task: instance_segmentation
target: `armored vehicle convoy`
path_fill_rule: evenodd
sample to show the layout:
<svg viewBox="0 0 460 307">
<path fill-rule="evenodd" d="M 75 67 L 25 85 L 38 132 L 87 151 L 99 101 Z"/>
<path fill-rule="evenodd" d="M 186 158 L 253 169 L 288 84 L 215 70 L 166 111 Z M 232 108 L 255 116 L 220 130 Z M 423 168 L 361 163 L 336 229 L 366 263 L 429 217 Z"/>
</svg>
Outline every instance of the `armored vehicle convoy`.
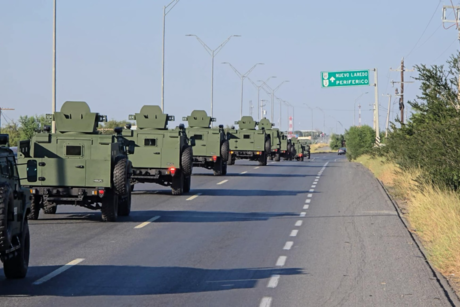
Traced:
<svg viewBox="0 0 460 307">
<path fill-rule="evenodd" d="M 9 279 L 24 278 L 28 270 L 30 245 L 29 227 L 28 226 L 27 215 L 30 210 L 30 194 L 28 190 L 22 188 L 21 186 L 14 152 L 9 147 L 9 136 L 6 134 L 0 134 L 0 232 L 0 258 L 3 263 L 4 271 L 5 276 Z M 28 179 L 32 180 L 37 177 L 36 166 L 32 163 L 27 163 L 27 175 Z"/>
<path fill-rule="evenodd" d="M 184 125 L 168 130 L 167 126 L 169 121 L 174 121 L 174 117 L 163 113 L 160 107 L 155 105 L 144 105 L 138 114 L 128 116 L 130 120 L 135 120 L 137 125 L 137 130 L 125 129 L 122 134 L 125 138 L 135 143 L 136 149 L 134 154 L 129 157 L 132 162 L 133 172 L 131 179 L 132 190 L 136 183 L 156 183 L 165 186 L 171 186 L 173 195 L 179 195 L 190 192 L 191 179 L 193 163 L 193 153 L 192 148 L 189 143 Z"/>
<path fill-rule="evenodd" d="M 271 147 L 270 134 L 267 134 L 264 129 L 256 130 L 257 122 L 250 116 L 243 116 L 240 121 L 234 123 L 239 125 L 239 130 L 230 129 L 227 134 L 227 138 L 229 142 L 230 150 L 229 160 L 228 164 L 233 165 L 236 159 L 248 159 L 252 161 L 258 161 L 261 166 L 267 165 L 267 160 L 268 156 L 271 152 Z"/>
<path fill-rule="evenodd" d="M 107 117 L 91 111 L 87 103 L 80 101 L 68 101 L 63 104 L 61 111 L 47 117 L 54 119 L 56 127 L 56 133 L 50 133 L 50 127 L 46 125 L 44 131 L 35 133 L 30 140 L 20 142 L 18 160 L 20 164 L 36 164 L 38 174 L 37 178 L 24 180 L 23 183 L 31 189 L 31 207 L 28 219 L 38 220 L 40 208 L 47 214 L 55 214 L 58 205 L 75 205 L 94 210 L 101 210 L 103 221 L 111 222 L 116 221 L 118 216 L 129 216 L 131 206 L 131 192 L 130 188 L 131 164 L 126 154 L 133 152 L 134 146 L 125 141 L 120 133 L 123 128 L 116 128 L 117 135 L 103 135 L 98 133 L 97 128 L 99 122 L 107 121 Z M 25 178 L 28 170 L 20 165 L 21 178 Z"/>
<path fill-rule="evenodd" d="M 269 154 L 269 159 L 271 160 L 280 161 L 281 153 L 281 135 L 279 129 L 275 128 L 273 128 L 274 124 L 270 122 L 267 118 L 263 118 L 259 123 L 258 127 L 260 131 L 260 129 L 264 129 L 266 133 L 270 135 L 271 145 L 271 151 Z"/>
<path fill-rule="evenodd" d="M 195 140 L 195 146 L 193 152 L 193 166 L 199 167 L 203 167 L 207 169 L 212 169 L 215 175 L 227 175 L 227 163 L 229 155 L 229 146 L 223 126 L 222 124 L 217 128 L 210 128 L 211 122 L 215 122 L 215 118 L 211 118 L 205 111 L 198 110 L 194 110 L 191 115 L 183 118 L 183 120 L 188 122 L 188 128 L 186 128 L 186 133 L 189 138 Z"/>
</svg>

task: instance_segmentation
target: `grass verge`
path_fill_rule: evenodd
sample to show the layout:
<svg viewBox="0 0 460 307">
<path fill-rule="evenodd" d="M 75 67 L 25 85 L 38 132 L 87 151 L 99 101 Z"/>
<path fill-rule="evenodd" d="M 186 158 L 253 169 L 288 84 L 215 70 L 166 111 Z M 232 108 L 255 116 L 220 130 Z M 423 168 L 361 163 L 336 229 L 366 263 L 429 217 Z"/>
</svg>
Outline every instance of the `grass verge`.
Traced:
<svg viewBox="0 0 460 307">
<path fill-rule="evenodd" d="M 313 153 L 325 153 L 336 152 L 336 150 L 328 150 L 322 149 L 326 147 L 329 148 L 329 144 L 325 143 L 318 143 L 316 144 L 311 144 L 310 147 L 310 152 Z"/>
<path fill-rule="evenodd" d="M 365 155 L 355 160 L 371 170 L 377 178 L 381 180 L 398 203 L 410 225 L 410 230 L 418 235 L 426 251 L 427 256 L 431 264 L 450 281 L 458 296 L 460 286 L 460 196 L 457 192 L 447 189 L 433 186 L 425 180 L 423 174 L 420 170 L 402 171 L 396 164 L 389 162 L 382 158 L 375 158 Z"/>
</svg>

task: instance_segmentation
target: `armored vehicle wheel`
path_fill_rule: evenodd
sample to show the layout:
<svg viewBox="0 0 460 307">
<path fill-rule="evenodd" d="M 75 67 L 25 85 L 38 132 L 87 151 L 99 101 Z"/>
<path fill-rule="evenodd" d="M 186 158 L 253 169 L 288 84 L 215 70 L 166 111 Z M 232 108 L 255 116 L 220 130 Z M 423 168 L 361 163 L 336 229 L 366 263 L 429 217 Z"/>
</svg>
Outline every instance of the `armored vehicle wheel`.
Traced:
<svg viewBox="0 0 460 307">
<path fill-rule="evenodd" d="M 172 195 L 179 195 L 183 194 L 184 190 L 184 175 L 182 171 L 179 171 L 179 172 L 175 174 L 176 175 L 172 177 L 172 183 L 171 185 Z"/>
<path fill-rule="evenodd" d="M 280 155 L 281 154 L 277 153 L 275 155 L 275 161 L 278 162 L 281 160 Z"/>
<path fill-rule="evenodd" d="M 45 214 L 55 214 L 57 211 L 57 205 L 49 202 L 45 202 L 44 205 L 43 209 Z"/>
<path fill-rule="evenodd" d="M 129 163 L 127 159 L 126 158 L 122 158 L 117 161 L 114 168 L 113 175 L 113 182 L 115 189 L 116 194 L 120 195 L 124 195 L 127 194 L 130 189 L 129 174 L 128 176 L 129 170 Z"/>
<path fill-rule="evenodd" d="M 270 159 L 268 160 L 273 161 L 273 159 L 274 159 L 272 155 L 270 153 L 269 158 Z"/>
<path fill-rule="evenodd" d="M 131 207 L 131 188 L 128 193 L 128 195 L 124 196 L 121 201 L 121 199 L 119 199 L 118 210 L 118 216 L 128 216 L 130 215 Z"/>
<path fill-rule="evenodd" d="M 185 193 L 189 193 L 191 188 L 191 178 L 192 176 L 190 175 L 188 176 L 184 176 L 184 181 L 183 192 Z"/>
<path fill-rule="evenodd" d="M 223 164 L 222 171 L 222 175 L 227 175 L 227 163 L 224 162 Z"/>
<path fill-rule="evenodd" d="M 11 229 L 12 223 L 8 223 L 9 217 L 13 213 L 8 211 L 13 208 L 13 194 L 7 185 L 5 185 L 0 188 L 0 248 L 4 249 L 8 249 L 11 247 L 12 237 L 12 231 Z"/>
<path fill-rule="evenodd" d="M 117 220 L 118 214 L 118 206 L 119 196 L 112 190 L 106 190 L 105 195 L 102 199 L 101 217 L 104 222 L 114 222 Z"/>
<path fill-rule="evenodd" d="M 181 160 L 181 169 L 185 176 L 191 175 L 192 174 L 193 160 L 193 152 L 192 147 L 188 146 L 186 147 L 185 147 L 182 153 Z"/>
<path fill-rule="evenodd" d="M 267 154 L 264 152 L 259 158 L 259 165 L 262 166 L 266 166 L 267 164 Z"/>
<path fill-rule="evenodd" d="M 30 220 L 36 220 L 38 219 L 41 205 L 41 197 L 34 195 L 32 195 L 31 198 L 30 212 L 27 217 L 29 221 Z"/>
<path fill-rule="evenodd" d="M 304 157 L 303 157 L 299 160 L 304 161 Z"/>
<path fill-rule="evenodd" d="M 133 184 L 132 183 L 130 189 L 131 187 L 130 191 L 131 189 L 131 192 L 135 190 L 134 189 L 135 185 Z"/>
<path fill-rule="evenodd" d="M 269 139 L 268 138 L 265 142 L 265 149 L 266 153 L 271 153 L 271 140 Z"/>
<path fill-rule="evenodd" d="M 229 159 L 227 161 L 227 165 L 234 165 L 235 163 L 235 159 L 231 156 L 233 155 L 229 154 Z"/>
<path fill-rule="evenodd" d="M 7 279 L 15 279 L 24 278 L 26 275 L 28 270 L 30 249 L 30 237 L 28 223 L 27 219 L 25 219 L 22 226 L 21 240 L 20 243 L 21 245 L 17 252 L 15 256 L 4 261 L 4 273 Z"/>
<path fill-rule="evenodd" d="M 308 159 L 310 159 L 310 152 L 308 155 Z"/>
<path fill-rule="evenodd" d="M 221 176 L 222 174 L 223 166 L 223 162 L 221 158 L 217 158 L 216 162 L 214 164 L 213 168 L 214 176 Z"/>
<path fill-rule="evenodd" d="M 221 146 L 221 154 L 222 160 L 226 162 L 227 161 L 229 160 L 230 154 L 229 149 L 229 145 L 228 141 L 224 141 Z"/>
</svg>

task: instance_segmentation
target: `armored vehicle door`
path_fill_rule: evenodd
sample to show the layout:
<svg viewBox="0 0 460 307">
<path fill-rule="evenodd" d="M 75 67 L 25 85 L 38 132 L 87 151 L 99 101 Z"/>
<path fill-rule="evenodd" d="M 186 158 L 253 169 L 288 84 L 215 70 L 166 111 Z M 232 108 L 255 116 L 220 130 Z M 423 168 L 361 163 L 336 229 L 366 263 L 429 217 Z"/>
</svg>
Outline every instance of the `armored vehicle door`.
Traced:
<svg viewBox="0 0 460 307">
<path fill-rule="evenodd" d="M 148 130 L 144 131 L 140 130 L 137 134 L 137 138 L 136 143 L 142 145 L 136 148 L 136 156 L 142 159 L 146 159 L 149 161 L 139 161 L 141 165 L 163 165 L 163 159 L 164 141 L 165 133 L 157 133 L 153 130 Z"/>
</svg>

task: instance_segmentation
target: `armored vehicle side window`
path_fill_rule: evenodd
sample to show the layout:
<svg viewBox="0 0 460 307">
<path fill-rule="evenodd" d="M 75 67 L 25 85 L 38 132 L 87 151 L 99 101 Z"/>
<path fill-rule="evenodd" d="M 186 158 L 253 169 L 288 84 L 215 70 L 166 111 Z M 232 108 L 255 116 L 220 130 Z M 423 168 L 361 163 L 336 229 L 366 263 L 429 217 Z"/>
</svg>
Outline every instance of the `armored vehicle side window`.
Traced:
<svg viewBox="0 0 460 307">
<path fill-rule="evenodd" d="M 19 177 L 17 171 L 17 169 L 14 162 L 14 158 L 13 157 L 9 157 L 8 160 L 8 166 L 11 177 L 12 175 L 14 178 L 18 178 Z"/>
<path fill-rule="evenodd" d="M 156 139 L 145 139 L 144 142 L 144 146 L 156 146 Z"/>
<path fill-rule="evenodd" d="M 2 157 L 1 159 L 0 157 L 0 174 L 4 177 L 12 177 L 14 176 L 14 172 L 11 164 L 10 161 L 8 161 L 6 157 Z"/>
<path fill-rule="evenodd" d="M 195 140 L 202 140 L 203 139 L 203 135 L 194 135 Z"/>
<path fill-rule="evenodd" d="M 243 138 L 246 139 L 250 139 L 250 135 L 244 135 Z"/>
<path fill-rule="evenodd" d="M 66 155 L 69 156 L 81 156 L 82 154 L 82 146 L 66 146 Z"/>
</svg>

